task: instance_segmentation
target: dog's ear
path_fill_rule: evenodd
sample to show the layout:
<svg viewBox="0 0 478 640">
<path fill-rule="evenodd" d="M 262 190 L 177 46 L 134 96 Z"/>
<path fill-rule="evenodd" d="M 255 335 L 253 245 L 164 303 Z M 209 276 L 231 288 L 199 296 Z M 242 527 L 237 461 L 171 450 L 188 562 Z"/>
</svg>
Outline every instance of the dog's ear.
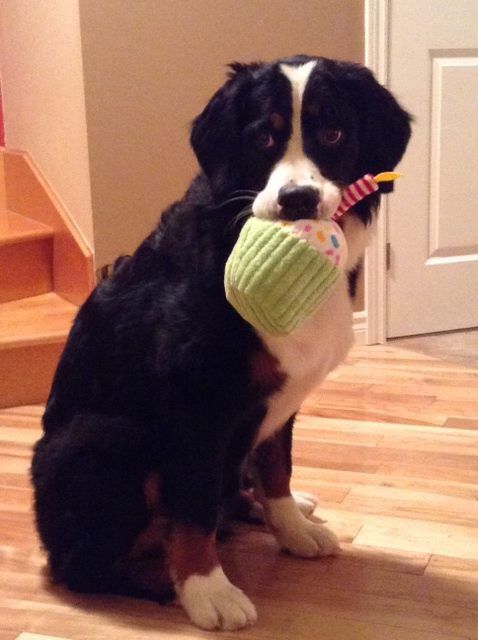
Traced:
<svg viewBox="0 0 478 640">
<path fill-rule="evenodd" d="M 238 187 L 240 183 L 241 171 L 239 152 L 240 144 L 240 117 L 243 101 L 243 97 L 255 70 L 261 65 L 257 64 L 244 65 L 239 63 L 231 63 L 227 81 L 213 96 L 204 110 L 193 122 L 190 140 L 193 149 L 197 157 L 202 170 L 209 179 L 216 195 L 223 195 Z"/>
<path fill-rule="evenodd" d="M 367 69 L 358 65 L 344 64 L 344 85 L 350 99 L 354 105 L 360 121 L 360 132 L 359 173 L 370 173 L 374 175 L 383 171 L 390 171 L 394 169 L 404 153 L 411 135 L 411 116 L 399 104 L 390 92 L 384 87 L 378 83 L 372 73 Z M 380 184 L 380 192 L 385 193 L 393 191 L 393 182 L 385 182 Z"/>
</svg>

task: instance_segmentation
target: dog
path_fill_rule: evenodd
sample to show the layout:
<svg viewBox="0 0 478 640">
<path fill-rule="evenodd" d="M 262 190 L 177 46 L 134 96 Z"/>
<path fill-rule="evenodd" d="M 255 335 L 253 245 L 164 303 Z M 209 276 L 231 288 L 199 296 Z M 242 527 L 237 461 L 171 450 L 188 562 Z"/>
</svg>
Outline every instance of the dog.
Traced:
<svg viewBox="0 0 478 640">
<path fill-rule="evenodd" d="M 352 297 L 382 192 L 392 191 L 393 185 L 382 182 L 380 191 L 361 201 L 341 219 L 348 246 L 347 273 L 318 311 L 289 336 L 276 338 L 260 332 L 245 322 L 227 302 L 224 291 L 224 265 L 248 216 L 277 220 L 329 218 L 338 206 L 343 188 L 365 174 L 392 170 L 402 157 L 411 134 L 410 116 L 368 70 L 360 65 L 317 57 L 297 56 L 268 63 L 231 64 L 228 79 L 192 124 L 191 144 L 202 169 L 183 198 L 164 212 L 158 225 L 131 257 L 122 260 L 79 309 L 55 375 L 43 419 L 44 433 L 35 448 L 32 464 L 37 529 L 48 556 L 51 578 L 76 591 L 125 593 L 166 600 L 172 587 L 192 622 L 205 629 L 235 630 L 256 622 L 256 610 L 247 596 L 227 579 L 216 554 L 216 534 L 220 520 L 262 505 L 265 518 L 282 549 L 306 558 L 333 555 L 340 549 L 336 536 L 325 526 L 308 518 L 316 503 L 311 496 L 293 497 L 290 490 L 293 420 L 304 398 L 346 355 L 352 343 Z"/>
</svg>

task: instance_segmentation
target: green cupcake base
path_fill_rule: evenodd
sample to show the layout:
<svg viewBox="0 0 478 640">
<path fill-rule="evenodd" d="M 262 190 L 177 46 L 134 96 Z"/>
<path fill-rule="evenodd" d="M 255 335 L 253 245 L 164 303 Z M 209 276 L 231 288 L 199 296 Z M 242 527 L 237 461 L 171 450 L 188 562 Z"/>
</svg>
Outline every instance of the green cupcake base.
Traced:
<svg viewBox="0 0 478 640">
<path fill-rule="evenodd" d="M 325 301 L 334 285 L 341 276 L 341 271 L 327 257 L 316 250 L 305 240 L 290 233 L 279 223 L 252 217 L 246 222 L 228 259 L 225 270 L 225 288 L 227 300 L 245 320 L 258 329 L 277 336 L 286 335 L 292 332 Z"/>
</svg>

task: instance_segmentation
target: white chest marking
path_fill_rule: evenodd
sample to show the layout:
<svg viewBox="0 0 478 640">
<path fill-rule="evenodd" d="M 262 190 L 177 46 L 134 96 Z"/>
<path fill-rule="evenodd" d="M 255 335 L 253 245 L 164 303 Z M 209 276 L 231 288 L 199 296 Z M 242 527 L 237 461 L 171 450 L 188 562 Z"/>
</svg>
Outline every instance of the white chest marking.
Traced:
<svg viewBox="0 0 478 640">
<path fill-rule="evenodd" d="M 288 420 L 297 411 L 308 393 L 324 379 L 345 357 L 353 342 L 352 319 L 352 310 L 348 292 L 347 279 L 345 276 L 318 311 L 289 336 L 274 337 L 258 332 L 270 352 L 279 362 L 281 370 L 288 376 L 283 388 L 269 399 L 267 414 L 260 427 L 256 440 L 256 445 L 268 438 Z M 321 217 L 328 217 L 336 208 L 340 200 L 340 191 L 335 184 L 323 178 L 318 168 L 303 152 L 301 122 L 302 102 L 307 83 L 316 63 L 312 61 L 303 65 L 281 65 L 281 71 L 290 80 L 292 91 L 292 132 L 285 155 L 275 166 L 264 190 L 258 195 L 253 204 L 253 214 L 260 217 L 276 219 L 277 215 L 277 194 L 280 187 L 289 182 L 319 186 L 321 193 Z M 353 269 L 368 243 L 371 229 L 366 227 L 354 216 L 349 213 L 344 220 L 344 232 L 347 240 L 348 252 L 347 270 Z"/>
<path fill-rule="evenodd" d="M 277 430 L 297 411 L 308 393 L 316 386 L 321 383 L 328 373 L 336 367 L 345 357 L 353 342 L 352 319 L 352 310 L 347 288 L 347 281 L 344 277 L 329 297 L 314 315 L 305 321 L 298 329 L 288 336 L 275 337 L 259 332 L 260 337 L 270 352 L 280 362 L 280 368 L 287 376 L 287 380 L 282 389 L 269 399 L 267 413 L 260 427 L 256 440 L 256 445 L 268 438 Z"/>
</svg>

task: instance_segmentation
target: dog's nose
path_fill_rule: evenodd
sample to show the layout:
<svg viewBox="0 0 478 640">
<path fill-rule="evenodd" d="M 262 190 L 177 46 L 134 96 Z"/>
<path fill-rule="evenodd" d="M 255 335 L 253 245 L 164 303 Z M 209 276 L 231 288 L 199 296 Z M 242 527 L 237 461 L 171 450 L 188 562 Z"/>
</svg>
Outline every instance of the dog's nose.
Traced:
<svg viewBox="0 0 478 640">
<path fill-rule="evenodd" d="M 317 209 L 320 199 L 319 190 L 312 186 L 301 186 L 294 184 L 289 184 L 282 187 L 278 193 L 279 217 L 286 220 L 294 220 L 308 218 L 315 218 Z"/>
</svg>

